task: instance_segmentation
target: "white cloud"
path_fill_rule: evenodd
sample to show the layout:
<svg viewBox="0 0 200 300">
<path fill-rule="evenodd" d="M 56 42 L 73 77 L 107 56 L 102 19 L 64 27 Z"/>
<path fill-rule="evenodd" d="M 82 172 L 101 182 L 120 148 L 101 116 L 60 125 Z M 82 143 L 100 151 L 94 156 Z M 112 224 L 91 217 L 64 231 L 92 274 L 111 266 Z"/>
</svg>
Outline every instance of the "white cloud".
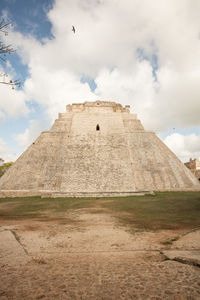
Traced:
<svg viewBox="0 0 200 300">
<path fill-rule="evenodd" d="M 176 133 L 173 134 L 168 136 L 164 141 L 167 146 L 184 162 L 189 161 L 190 158 L 200 158 L 200 136 L 195 135 L 195 134 L 186 135 L 186 136 Z"/>
<path fill-rule="evenodd" d="M 18 142 L 19 146 L 25 150 L 40 134 L 42 129 L 43 129 L 43 126 L 40 121 L 36 120 L 30 120 L 29 124 L 29 128 L 28 128 L 22 133 L 16 136 L 15 139 Z"/>
<path fill-rule="evenodd" d="M 119 102 L 123 104 L 131 104 L 133 111 L 137 111 L 141 119 L 144 112 L 152 103 L 152 101 L 155 91 L 156 84 L 153 77 L 151 65 L 147 61 L 137 62 L 134 69 L 129 72 L 126 72 L 122 69 L 116 68 L 110 71 L 109 69 L 102 69 L 98 75 L 95 81 L 97 86 L 95 93 L 101 99 L 106 99 Z"/>
<path fill-rule="evenodd" d="M 25 100 L 26 102 L 26 97 L 23 91 L 19 90 L 13 90 L 10 86 L 2 84 L 0 84 L 0 118 L 3 117 L 14 117 L 14 118 L 19 116 L 26 115 L 29 111 L 28 107 L 26 105 Z"/>
<path fill-rule="evenodd" d="M 199 16 L 200 4 L 199 0 L 162 0 L 123 0 L 56 0 L 52 8 L 48 13 L 48 17 L 52 25 L 53 39 L 44 39 L 41 43 L 31 36 L 25 36 L 14 31 L 9 34 L 7 41 L 17 48 L 23 63 L 27 65 L 29 74 L 22 91 L 13 91 L 7 87 L 2 89 L 0 97 L 0 115 L 16 116 L 28 112 L 27 101 L 31 100 L 36 102 L 44 108 L 51 122 L 55 119 L 58 112 L 65 111 L 65 105 L 74 102 L 91 101 L 99 98 L 103 100 L 115 100 L 123 104 L 130 104 L 143 122 L 146 129 L 162 132 L 174 127 L 188 128 L 200 125 L 199 113 L 200 109 L 200 87 L 199 83 L 200 73 L 200 20 Z M 33 124 L 17 139 L 20 143 L 26 145 L 33 139 L 35 130 Z M 158 60 L 157 81 L 156 83 L 152 74 L 152 55 L 156 55 Z M 94 80 L 97 86 L 96 90 L 92 92 L 88 84 L 81 81 L 83 75 L 88 76 Z M 72 33 L 72 24 L 76 29 L 76 33 Z M 183 142 L 185 150 L 192 153 Z M 181 157 L 187 157 L 181 151 Z M 138 55 L 138 48 L 142 54 Z M 190 138 L 188 142 L 194 144 Z"/>
<path fill-rule="evenodd" d="M 26 96 L 24 92 L 25 91 L 13 89 L 10 85 L 4 84 L 4 82 L 8 82 L 13 79 L 12 75 L 11 74 L 7 74 L 6 73 L 2 67 L 0 66 L 0 95 L 0 118 L 9 117 L 16 117 L 22 115 L 26 115 L 29 111 L 28 107 L 26 105 Z M 12 68 L 9 63 L 9 66 L 12 70 Z M 4 76 L 5 73 L 7 76 Z"/>
<path fill-rule="evenodd" d="M 37 66 L 32 71 L 32 77 L 25 82 L 25 91 L 28 98 L 33 99 L 37 99 L 37 102 L 46 107 L 46 111 L 51 121 L 54 121 L 57 116 L 58 112 L 62 112 L 65 111 L 65 107 L 67 103 L 89 101 L 96 99 L 95 95 L 91 92 L 88 84 L 80 82 L 80 80 L 75 74 L 71 73 L 66 70 L 61 70 L 50 73 L 44 68 Z"/>
<path fill-rule="evenodd" d="M 149 127 L 152 127 L 152 129 L 162 131 L 176 126 L 184 128 L 196 126 L 200 126 L 200 120 L 199 116 L 200 108 L 200 100 L 199 102 L 200 88 L 199 82 L 200 74 L 200 70 L 194 70 L 190 72 L 178 72 L 173 68 L 169 66 L 165 66 L 159 70 L 157 74 L 159 82 L 159 92 L 155 94 L 153 100 L 152 104 L 147 113 L 152 116 L 152 121 L 156 119 L 156 124 L 152 122 L 149 123 Z"/>
<path fill-rule="evenodd" d="M 13 161 L 17 160 L 15 159 L 20 155 L 17 153 L 15 153 L 15 151 L 9 147 L 8 146 L 3 139 L 0 138 L 0 158 L 1 158 L 6 162 Z"/>
</svg>

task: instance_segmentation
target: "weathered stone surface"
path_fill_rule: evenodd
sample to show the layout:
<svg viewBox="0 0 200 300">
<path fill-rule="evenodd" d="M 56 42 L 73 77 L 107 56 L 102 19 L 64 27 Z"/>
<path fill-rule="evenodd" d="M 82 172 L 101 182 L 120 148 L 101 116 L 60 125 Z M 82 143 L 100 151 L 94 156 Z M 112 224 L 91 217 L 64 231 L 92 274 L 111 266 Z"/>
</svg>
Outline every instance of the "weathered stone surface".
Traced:
<svg viewBox="0 0 200 300">
<path fill-rule="evenodd" d="M 161 190 L 176 190 L 199 189 L 200 185 L 196 179 L 191 173 L 153 132 L 145 131 L 141 123 L 135 114 L 130 114 L 129 106 L 123 107 L 119 104 L 113 102 L 98 101 L 67 105 L 67 113 L 61 113 L 49 131 L 42 132 L 38 138 L 19 158 L 0 180 L 0 196 L 32 195 L 65 196 L 74 196 L 129 195 L 138 192 Z"/>
</svg>

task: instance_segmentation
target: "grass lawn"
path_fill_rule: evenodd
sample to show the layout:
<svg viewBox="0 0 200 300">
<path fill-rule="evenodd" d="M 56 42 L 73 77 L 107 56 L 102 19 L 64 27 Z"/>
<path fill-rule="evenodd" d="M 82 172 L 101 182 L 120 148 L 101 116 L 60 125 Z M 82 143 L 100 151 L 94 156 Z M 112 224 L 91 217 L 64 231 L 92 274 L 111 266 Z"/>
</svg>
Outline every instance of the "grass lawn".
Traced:
<svg viewBox="0 0 200 300">
<path fill-rule="evenodd" d="M 149 195 L 137 197 L 126 197 L 124 202 L 122 197 L 113 202 L 109 202 L 104 204 L 110 209 L 118 212 L 118 217 L 121 222 L 131 226 L 136 227 L 147 230 L 166 229 L 191 228 L 196 228 L 200 227 L 200 192 L 159 192 L 154 195 Z"/>
<path fill-rule="evenodd" d="M 190 229 L 200 227 L 200 192 L 159 192 L 154 195 L 121 197 L 99 198 L 43 198 L 37 197 L 15 198 L 0 198 L 0 219 L 26 219 L 28 218 L 40 220 L 64 220 L 67 212 L 73 211 L 77 211 L 82 208 L 96 208 L 96 213 L 104 211 L 113 215 L 118 219 L 120 223 L 134 228 L 138 228 L 143 230 L 170 229 L 186 228 Z"/>
</svg>

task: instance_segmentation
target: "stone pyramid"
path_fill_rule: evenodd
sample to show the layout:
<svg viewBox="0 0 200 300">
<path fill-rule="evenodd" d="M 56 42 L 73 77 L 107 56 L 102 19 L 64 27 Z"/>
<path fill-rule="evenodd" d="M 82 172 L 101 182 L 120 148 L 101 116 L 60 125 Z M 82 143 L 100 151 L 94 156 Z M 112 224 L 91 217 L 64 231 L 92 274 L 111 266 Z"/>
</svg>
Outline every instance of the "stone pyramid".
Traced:
<svg viewBox="0 0 200 300">
<path fill-rule="evenodd" d="M 38 195 L 54 197 L 67 196 L 94 196 L 129 195 L 140 192 L 163 190 L 183 190 L 200 188 L 198 181 L 184 165 L 153 132 L 144 130 L 142 125 L 136 114 L 131 114 L 129 105 L 124 107 L 120 104 L 114 102 L 98 101 L 68 105 L 66 113 L 61 113 L 49 131 L 44 131 L 36 140 L 18 159 L 15 163 L 2 177 L 0 181 L 0 196 L 15 196 Z"/>
</svg>

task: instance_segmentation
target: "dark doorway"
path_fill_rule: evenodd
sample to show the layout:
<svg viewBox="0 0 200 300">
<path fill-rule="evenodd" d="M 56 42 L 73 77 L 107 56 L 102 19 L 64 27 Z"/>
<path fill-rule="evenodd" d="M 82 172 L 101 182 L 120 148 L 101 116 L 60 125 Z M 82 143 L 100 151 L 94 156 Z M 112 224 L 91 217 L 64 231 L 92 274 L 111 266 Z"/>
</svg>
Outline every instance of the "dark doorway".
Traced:
<svg viewBox="0 0 200 300">
<path fill-rule="evenodd" d="M 100 127 L 98 123 L 96 126 L 96 130 L 99 131 L 100 129 Z"/>
</svg>

